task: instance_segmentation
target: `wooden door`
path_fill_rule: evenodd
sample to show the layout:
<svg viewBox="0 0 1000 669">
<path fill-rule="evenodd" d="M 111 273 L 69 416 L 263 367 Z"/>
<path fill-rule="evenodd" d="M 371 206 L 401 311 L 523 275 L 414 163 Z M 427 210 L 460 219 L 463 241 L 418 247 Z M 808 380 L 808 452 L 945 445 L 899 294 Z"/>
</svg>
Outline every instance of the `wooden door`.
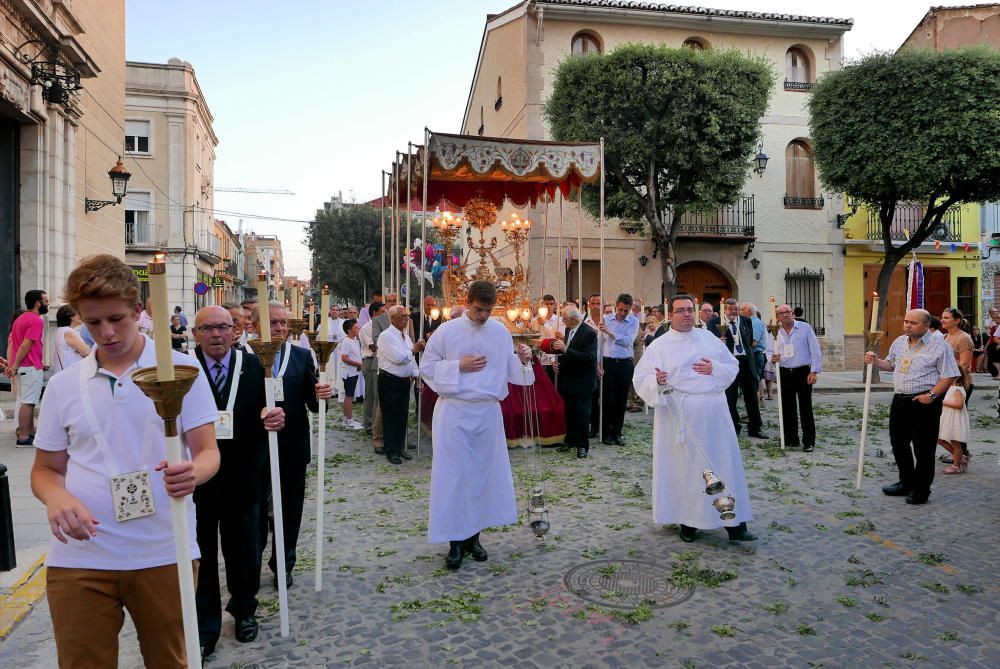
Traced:
<svg viewBox="0 0 1000 669">
<path fill-rule="evenodd" d="M 880 342 L 879 350 L 879 357 L 884 357 L 888 352 L 889 346 L 893 340 L 902 334 L 902 323 L 906 308 L 906 268 L 902 265 L 897 265 L 890 280 L 889 293 L 885 301 L 882 320 L 879 327 L 885 334 Z M 864 291 L 862 297 L 865 306 L 864 327 L 866 331 L 870 323 L 873 292 L 876 291 L 878 275 L 882 265 L 866 264 L 864 268 Z"/>
<path fill-rule="evenodd" d="M 944 309 L 954 306 L 951 293 L 950 268 L 939 266 L 930 267 L 924 266 L 925 286 L 925 307 L 932 315 L 940 317 Z"/>
<path fill-rule="evenodd" d="M 677 268 L 677 292 L 690 294 L 697 298 L 700 303 L 709 302 L 717 306 L 719 301 L 734 296 L 734 292 L 729 281 L 721 271 L 709 264 L 700 262 L 688 262 Z"/>
</svg>

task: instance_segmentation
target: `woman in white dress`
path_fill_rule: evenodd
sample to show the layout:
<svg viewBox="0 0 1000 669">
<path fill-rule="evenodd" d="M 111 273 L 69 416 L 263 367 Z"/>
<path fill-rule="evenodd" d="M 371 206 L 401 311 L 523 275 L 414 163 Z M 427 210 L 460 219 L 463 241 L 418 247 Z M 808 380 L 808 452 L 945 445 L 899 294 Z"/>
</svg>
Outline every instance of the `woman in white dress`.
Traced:
<svg viewBox="0 0 1000 669">
<path fill-rule="evenodd" d="M 57 372 L 72 366 L 90 354 L 91 349 L 86 344 L 75 328 L 81 324 L 80 317 L 70 305 L 66 304 L 59 308 L 56 317 L 58 328 L 54 345 L 55 358 L 53 368 Z"/>
</svg>

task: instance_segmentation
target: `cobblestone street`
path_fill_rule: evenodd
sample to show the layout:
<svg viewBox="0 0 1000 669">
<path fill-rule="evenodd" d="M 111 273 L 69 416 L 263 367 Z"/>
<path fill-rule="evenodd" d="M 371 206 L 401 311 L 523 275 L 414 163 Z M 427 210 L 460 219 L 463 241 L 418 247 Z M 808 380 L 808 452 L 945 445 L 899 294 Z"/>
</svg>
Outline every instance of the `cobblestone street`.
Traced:
<svg viewBox="0 0 1000 669">
<path fill-rule="evenodd" d="M 427 502 L 430 472 L 429 439 L 422 441 L 422 458 L 399 467 L 389 464 L 355 433 L 330 428 L 328 444 L 326 544 L 323 593 L 313 592 L 315 491 L 312 480 L 290 600 L 291 636 L 279 637 L 276 593 L 268 576 L 262 580 L 261 632 L 256 643 L 237 644 L 228 613 L 221 641 L 208 667 L 410 666 L 529 667 L 933 667 L 990 668 L 1000 666 L 995 624 L 1000 614 L 1000 582 L 996 577 L 998 458 L 995 391 L 985 391 L 972 399 L 973 457 L 967 475 L 937 475 L 929 505 L 913 506 L 881 494 L 880 486 L 896 480 L 887 435 L 888 393 L 873 394 L 874 414 L 862 491 L 853 490 L 862 394 L 816 395 L 820 439 L 814 453 L 779 450 L 776 402 L 764 402 L 767 442 L 741 440 L 753 500 L 755 543 L 730 545 L 722 530 L 702 534 L 694 544 L 682 544 L 674 528 L 653 525 L 650 508 L 651 415 L 629 414 L 624 447 L 593 446 L 586 461 L 551 449 L 511 451 L 520 508 L 525 509 L 527 492 L 537 480 L 547 494 L 552 530 L 544 543 L 523 525 L 483 533 L 482 541 L 491 558 L 485 564 L 467 561 L 455 575 L 444 569 L 445 546 L 426 544 Z M 48 610 L 43 598 L 2 644 L 0 665 L 22 669 L 56 666 Z M 134 633 L 122 640 L 122 667 L 142 666 Z M 653 604 L 630 596 L 631 590 L 648 586 Z M 593 587 L 589 600 L 576 595 L 567 585 Z"/>
</svg>

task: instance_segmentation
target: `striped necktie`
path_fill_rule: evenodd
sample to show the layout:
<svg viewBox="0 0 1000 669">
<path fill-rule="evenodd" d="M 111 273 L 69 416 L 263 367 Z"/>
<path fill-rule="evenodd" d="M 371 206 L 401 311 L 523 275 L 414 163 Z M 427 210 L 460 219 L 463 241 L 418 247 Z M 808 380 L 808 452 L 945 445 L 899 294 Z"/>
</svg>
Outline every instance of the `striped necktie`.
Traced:
<svg viewBox="0 0 1000 669">
<path fill-rule="evenodd" d="M 213 368 L 215 370 L 213 382 L 220 396 L 223 392 L 226 380 L 226 375 L 221 362 L 216 362 Z"/>
</svg>

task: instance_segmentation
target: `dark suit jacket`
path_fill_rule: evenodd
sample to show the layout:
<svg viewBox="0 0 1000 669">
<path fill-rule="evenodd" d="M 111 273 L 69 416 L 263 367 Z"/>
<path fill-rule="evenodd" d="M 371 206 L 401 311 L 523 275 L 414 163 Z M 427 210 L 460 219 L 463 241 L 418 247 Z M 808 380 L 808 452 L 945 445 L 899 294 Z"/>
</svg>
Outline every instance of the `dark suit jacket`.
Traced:
<svg viewBox="0 0 1000 669">
<path fill-rule="evenodd" d="M 565 351 L 559 354 L 558 392 L 564 396 L 570 394 L 590 397 L 597 385 L 597 333 L 593 328 L 581 323 Z"/>
<path fill-rule="evenodd" d="M 285 410 L 285 428 L 278 433 L 279 442 L 280 466 L 305 467 L 311 459 L 310 428 L 307 411 L 318 412 L 318 401 L 314 387 L 318 381 L 317 371 L 309 351 L 298 346 L 292 345 L 288 347 L 282 347 L 282 356 L 290 349 L 291 356 L 283 377 L 284 391 L 284 401 L 277 404 Z"/>
<path fill-rule="evenodd" d="M 740 338 L 747 356 L 748 366 L 753 376 L 754 380 L 759 380 L 759 372 L 757 366 L 757 360 L 754 354 L 752 345 L 753 339 L 753 327 L 750 319 L 741 316 L 737 316 L 737 322 L 740 332 Z M 707 325 L 707 329 L 716 336 L 719 337 L 719 331 L 720 317 L 717 316 L 711 319 Z M 734 353 L 734 344 L 735 340 L 731 331 L 727 327 L 727 332 L 725 340 L 726 345 L 730 352 Z"/>
<path fill-rule="evenodd" d="M 194 498 L 196 505 L 224 503 L 229 508 L 243 508 L 259 500 L 261 493 L 261 481 L 267 466 L 268 439 L 260 415 L 262 408 L 266 405 L 263 368 L 258 358 L 244 351 L 237 396 L 234 406 L 233 439 L 217 439 L 221 462 L 217 475 L 196 488 Z M 232 387 L 236 353 L 233 351 L 228 374 L 222 394 L 218 392 L 213 383 L 209 382 L 218 410 L 225 410 Z M 210 365 L 205 366 L 205 356 L 199 346 L 194 353 L 211 380 Z"/>
<path fill-rule="evenodd" d="M 670 324 L 666 321 L 662 321 L 652 335 L 646 335 L 645 340 L 645 345 L 648 346 L 654 341 L 666 333 L 670 328 Z"/>
<path fill-rule="evenodd" d="M 412 333 L 411 337 L 414 341 L 420 337 L 420 329 L 421 313 L 414 312 L 410 316 L 412 328 Z M 434 330 L 441 325 L 443 321 L 443 317 L 439 316 L 437 320 L 431 319 L 429 315 L 423 315 L 426 319 L 424 333 L 424 339 L 426 340 L 426 335 Z"/>
</svg>

